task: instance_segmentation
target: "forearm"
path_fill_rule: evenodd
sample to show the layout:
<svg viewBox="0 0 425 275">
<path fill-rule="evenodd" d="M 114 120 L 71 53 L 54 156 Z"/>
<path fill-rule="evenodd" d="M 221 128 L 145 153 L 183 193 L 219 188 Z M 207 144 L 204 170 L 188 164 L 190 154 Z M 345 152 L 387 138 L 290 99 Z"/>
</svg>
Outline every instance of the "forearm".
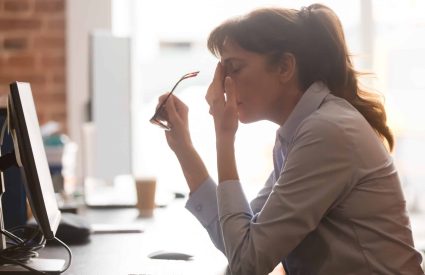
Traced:
<svg viewBox="0 0 425 275">
<path fill-rule="evenodd" d="M 235 155 L 234 141 L 234 137 L 227 137 L 225 138 L 217 138 L 217 161 L 218 177 L 219 183 L 228 180 L 239 180 L 237 169 Z"/>
<path fill-rule="evenodd" d="M 193 147 L 190 147 L 185 150 L 176 153 L 177 158 L 180 164 L 191 193 L 197 190 L 198 188 L 209 176 L 208 172 L 201 158 L 197 152 Z"/>
</svg>

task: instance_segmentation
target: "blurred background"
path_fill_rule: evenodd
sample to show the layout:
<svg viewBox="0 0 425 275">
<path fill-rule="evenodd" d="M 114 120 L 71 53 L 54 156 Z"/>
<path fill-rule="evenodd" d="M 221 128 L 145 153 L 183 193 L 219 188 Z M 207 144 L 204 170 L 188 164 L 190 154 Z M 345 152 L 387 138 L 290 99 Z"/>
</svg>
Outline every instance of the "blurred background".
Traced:
<svg viewBox="0 0 425 275">
<path fill-rule="evenodd" d="M 120 175 L 153 176 L 157 178 L 159 190 L 187 192 L 184 179 L 176 158 L 166 144 L 163 131 L 148 122 L 154 111 L 159 96 L 168 91 L 183 74 L 197 70 L 201 71 L 198 77 L 187 80 L 176 90 L 176 94 L 190 107 L 190 125 L 193 141 L 207 165 L 212 176 L 216 178 L 215 145 L 213 126 L 204 97 L 217 61 L 206 49 L 206 40 L 210 31 L 227 18 L 243 14 L 257 7 L 278 6 L 298 9 L 316 1 L 272 1 L 236 0 L 230 1 L 156 0 L 0 0 L 0 94 L 7 94 L 9 83 L 15 80 L 31 82 L 40 122 L 46 129 L 46 150 L 51 153 L 52 174 L 60 166 L 63 181 L 58 188 L 73 197 L 84 194 L 84 183 L 88 178 L 112 182 Z M 341 19 L 355 66 L 359 71 L 373 73 L 361 80 L 366 86 L 384 96 L 389 122 L 397 139 L 393 156 L 398 166 L 409 208 L 416 226 L 425 210 L 425 109 L 423 105 L 425 92 L 425 0 L 360 0 L 342 1 L 320 1 L 332 8 Z M 236 141 L 238 168 L 248 197 L 252 197 L 264 182 L 272 168 L 271 154 L 277 127 L 267 122 L 260 122 L 249 125 L 240 125 Z"/>
</svg>

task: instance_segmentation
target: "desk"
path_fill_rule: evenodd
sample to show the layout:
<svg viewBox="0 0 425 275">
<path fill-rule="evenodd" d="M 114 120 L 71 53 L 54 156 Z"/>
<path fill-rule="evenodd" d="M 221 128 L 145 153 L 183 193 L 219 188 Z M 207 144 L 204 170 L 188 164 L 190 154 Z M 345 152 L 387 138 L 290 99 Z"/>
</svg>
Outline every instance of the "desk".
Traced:
<svg viewBox="0 0 425 275">
<path fill-rule="evenodd" d="M 185 200 L 175 200 L 166 207 L 156 209 L 153 218 L 138 218 L 138 211 L 132 208 L 124 209 L 82 209 L 81 214 L 86 217 L 92 223 L 124 224 L 139 225 L 145 231 L 141 233 L 93 234 L 89 243 L 81 245 L 70 245 L 73 254 L 72 264 L 66 274 L 84 275 L 147 274 L 209 274 L 213 275 L 224 274 L 227 262 L 223 254 L 215 248 L 205 230 L 199 223 L 184 207 Z M 195 258 L 191 261 L 178 261 L 156 260 L 149 259 L 147 255 L 156 250 L 170 250 L 192 254 Z M 41 257 L 46 258 L 68 258 L 65 249 L 59 246 L 48 246 L 40 251 Z M 189 269 L 183 273 L 177 272 L 180 267 Z"/>
</svg>

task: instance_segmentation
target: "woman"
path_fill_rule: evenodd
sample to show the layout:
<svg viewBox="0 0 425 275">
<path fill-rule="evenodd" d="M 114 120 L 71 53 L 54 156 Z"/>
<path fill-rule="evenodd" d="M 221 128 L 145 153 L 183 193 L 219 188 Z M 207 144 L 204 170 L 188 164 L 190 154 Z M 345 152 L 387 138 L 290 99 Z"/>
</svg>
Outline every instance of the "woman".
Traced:
<svg viewBox="0 0 425 275">
<path fill-rule="evenodd" d="M 173 127 L 166 134 L 167 141 L 179 160 L 191 192 L 187 207 L 198 219 L 207 230 L 216 247 L 226 255 L 231 274 L 267 274 L 281 262 L 288 274 L 424 274 L 420 268 L 421 256 L 414 248 L 409 221 L 398 175 L 389 152 L 393 147 L 393 137 L 386 123 L 385 109 L 378 99 L 359 87 L 357 73 L 353 68 L 340 22 L 334 12 L 324 5 L 314 4 L 299 11 L 290 9 L 259 9 L 239 18 L 230 20 L 217 27 L 210 35 L 207 47 L 220 59 L 206 97 L 215 124 L 218 174 L 218 186 L 210 177 L 201 159 L 192 145 L 188 128 L 188 108 L 174 95 L 166 104 L 164 116 Z M 279 125 L 273 152 L 274 170 L 257 196 L 250 204 L 244 197 L 236 167 L 234 143 L 239 121 L 244 124 L 267 119 Z"/>
</svg>

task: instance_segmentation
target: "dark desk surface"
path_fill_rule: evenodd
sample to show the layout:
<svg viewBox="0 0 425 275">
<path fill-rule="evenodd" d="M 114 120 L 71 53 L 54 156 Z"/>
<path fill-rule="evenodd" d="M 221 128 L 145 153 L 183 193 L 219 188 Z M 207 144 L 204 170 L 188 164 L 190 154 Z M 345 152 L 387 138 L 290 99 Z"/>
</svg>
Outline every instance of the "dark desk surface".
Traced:
<svg viewBox="0 0 425 275">
<path fill-rule="evenodd" d="M 156 209 L 153 218 L 139 218 L 137 210 L 132 208 L 122 209 L 82 209 L 81 214 L 93 223 L 105 224 L 128 225 L 144 228 L 144 233 L 133 233 L 95 234 L 91 236 L 89 243 L 82 245 L 74 245 L 70 246 L 73 253 L 73 259 L 71 267 L 64 275 L 112 275 L 121 274 L 144 275 L 159 275 L 180 274 L 185 275 L 196 274 L 215 275 L 224 274 L 226 266 L 226 258 L 213 245 L 204 229 L 199 223 L 184 207 L 185 200 L 175 200 L 168 207 Z M 147 255 L 156 250 L 169 250 L 188 253 L 195 256 L 193 261 L 176 261 L 154 260 L 149 259 Z M 411 216 L 412 224 L 415 234 L 415 242 L 421 249 L 425 248 L 425 220 L 423 214 Z M 40 252 L 42 258 L 58 258 L 67 259 L 67 254 L 64 248 L 57 246 L 43 248 Z M 183 272 L 178 269 L 185 269 Z"/>
<path fill-rule="evenodd" d="M 133 226 L 139 226 L 145 231 L 141 233 L 127 233 L 95 234 L 91 235 L 90 242 L 82 245 L 70 245 L 73 255 L 72 264 L 68 271 L 63 274 L 74 275 L 143 274 L 209 274 L 214 275 L 223 274 L 226 266 L 226 258 L 213 245 L 207 233 L 198 222 L 184 207 L 184 200 L 176 200 L 165 208 L 156 209 L 153 218 L 139 218 L 137 209 L 84 209 L 80 212 L 92 223 L 115 224 L 121 225 L 126 224 Z M 156 260 L 149 259 L 147 255 L 156 250 L 168 250 L 188 253 L 195 256 L 192 261 L 178 261 Z M 60 258 L 67 259 L 67 254 L 64 248 L 57 246 L 49 246 L 40 251 L 41 257 L 48 258 Z M 185 271 L 178 272 L 182 267 Z"/>
</svg>

